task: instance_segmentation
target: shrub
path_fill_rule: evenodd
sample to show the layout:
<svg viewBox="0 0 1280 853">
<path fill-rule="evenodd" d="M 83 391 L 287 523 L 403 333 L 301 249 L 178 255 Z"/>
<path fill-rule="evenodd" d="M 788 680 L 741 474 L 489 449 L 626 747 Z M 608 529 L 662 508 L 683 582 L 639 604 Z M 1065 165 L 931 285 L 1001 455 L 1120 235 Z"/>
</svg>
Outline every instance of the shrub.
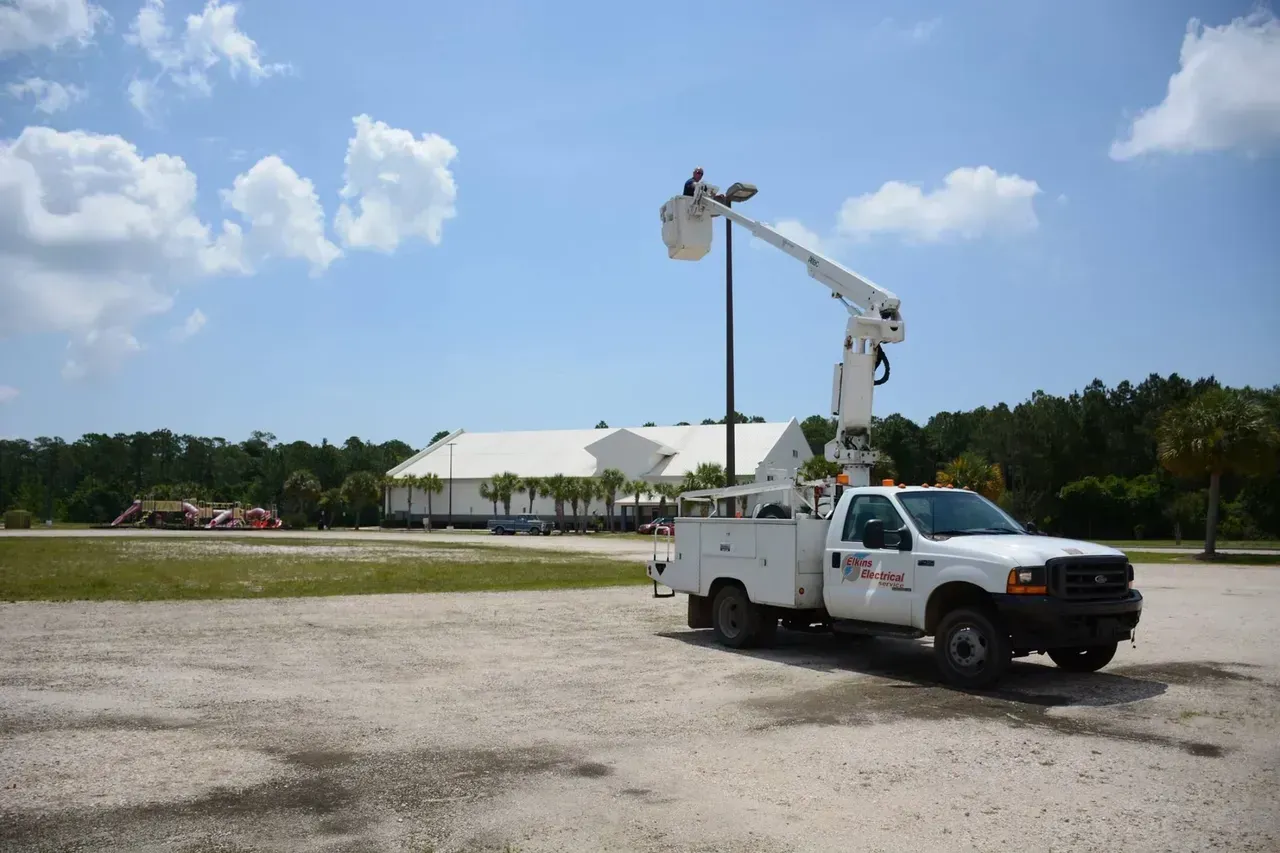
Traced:
<svg viewBox="0 0 1280 853">
<path fill-rule="evenodd" d="M 285 529 L 298 530 L 305 529 L 308 525 L 308 519 L 306 513 L 295 512 L 283 515 L 283 519 Z"/>
<path fill-rule="evenodd" d="M 23 510 L 9 510 L 4 513 L 4 520 L 5 528 L 10 530 L 19 529 L 30 529 L 32 525 L 32 517 L 30 512 Z"/>
</svg>

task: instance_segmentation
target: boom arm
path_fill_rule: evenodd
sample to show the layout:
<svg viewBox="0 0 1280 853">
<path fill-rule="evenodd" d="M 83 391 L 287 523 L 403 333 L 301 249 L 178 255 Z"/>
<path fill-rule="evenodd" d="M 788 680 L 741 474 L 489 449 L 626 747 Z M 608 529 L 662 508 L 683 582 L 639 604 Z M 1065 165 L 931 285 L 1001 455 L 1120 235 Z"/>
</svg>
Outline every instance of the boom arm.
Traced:
<svg viewBox="0 0 1280 853">
<path fill-rule="evenodd" d="M 715 188 L 705 184 L 698 184 L 692 197 L 676 196 L 663 209 L 664 226 L 670 216 L 699 220 L 719 215 L 748 229 L 752 234 L 804 263 L 809 275 L 823 284 L 844 304 L 850 315 L 846 328 L 843 362 L 835 365 L 831 413 L 837 417 L 836 437 L 825 446 L 825 457 L 838 463 L 849 478 L 850 485 L 869 485 L 872 466 L 878 455 L 870 446 L 870 431 L 874 386 L 888 380 L 888 360 L 881 348 L 883 344 L 901 342 L 906 334 L 896 295 L 832 260 L 789 239 L 773 228 L 743 215 L 714 198 Z M 886 366 L 885 376 L 877 382 L 875 372 L 882 360 Z"/>
</svg>

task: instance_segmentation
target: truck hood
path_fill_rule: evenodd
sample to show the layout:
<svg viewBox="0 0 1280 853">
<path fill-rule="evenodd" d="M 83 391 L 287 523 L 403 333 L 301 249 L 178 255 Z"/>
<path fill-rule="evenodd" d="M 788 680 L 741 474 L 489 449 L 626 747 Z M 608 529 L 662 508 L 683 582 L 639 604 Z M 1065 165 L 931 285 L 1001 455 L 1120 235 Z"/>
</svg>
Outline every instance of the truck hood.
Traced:
<svg viewBox="0 0 1280 853">
<path fill-rule="evenodd" d="M 960 536 L 930 544 L 936 551 L 955 557 L 994 562 L 1003 562 L 1009 567 L 1043 565 L 1046 560 L 1057 557 L 1070 556 L 1124 556 L 1122 551 L 1095 543 L 1077 540 L 1035 535 L 997 535 Z"/>
</svg>

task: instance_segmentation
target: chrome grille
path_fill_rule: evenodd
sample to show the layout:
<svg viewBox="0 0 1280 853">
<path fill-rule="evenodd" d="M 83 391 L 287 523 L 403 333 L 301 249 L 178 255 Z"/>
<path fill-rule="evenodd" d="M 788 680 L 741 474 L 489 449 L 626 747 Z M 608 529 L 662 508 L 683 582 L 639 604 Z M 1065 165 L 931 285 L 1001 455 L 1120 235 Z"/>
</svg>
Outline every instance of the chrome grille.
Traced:
<svg viewBox="0 0 1280 853">
<path fill-rule="evenodd" d="M 1056 558 L 1046 562 L 1050 594 L 1063 599 L 1077 601 L 1100 601 L 1124 599 L 1129 593 L 1129 563 L 1124 557 L 1101 556 Z"/>
</svg>

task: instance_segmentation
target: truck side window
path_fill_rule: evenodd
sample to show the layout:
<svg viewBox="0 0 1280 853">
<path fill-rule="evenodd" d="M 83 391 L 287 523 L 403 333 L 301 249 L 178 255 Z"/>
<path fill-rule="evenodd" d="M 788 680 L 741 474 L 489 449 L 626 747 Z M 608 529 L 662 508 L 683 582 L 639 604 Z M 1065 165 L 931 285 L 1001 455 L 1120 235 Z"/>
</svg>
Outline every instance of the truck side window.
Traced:
<svg viewBox="0 0 1280 853">
<path fill-rule="evenodd" d="M 844 542 L 862 542 L 862 530 L 869 519 L 879 519 L 883 524 L 885 532 L 885 545 L 890 548 L 897 547 L 900 541 L 899 531 L 904 525 L 901 517 L 889 500 L 881 495 L 859 495 L 851 501 L 845 520 L 841 537 Z"/>
</svg>

